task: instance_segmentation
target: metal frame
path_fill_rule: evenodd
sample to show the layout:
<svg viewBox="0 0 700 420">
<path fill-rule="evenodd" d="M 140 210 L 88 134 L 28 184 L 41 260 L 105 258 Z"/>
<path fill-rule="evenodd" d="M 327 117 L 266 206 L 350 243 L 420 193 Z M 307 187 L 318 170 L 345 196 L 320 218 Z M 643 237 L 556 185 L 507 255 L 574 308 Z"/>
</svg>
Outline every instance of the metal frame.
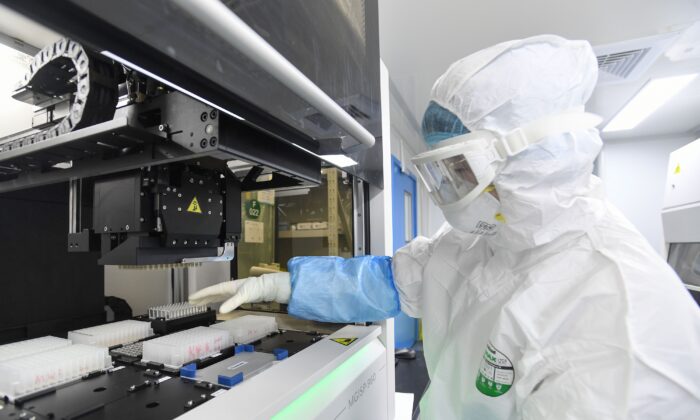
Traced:
<svg viewBox="0 0 700 420">
<path fill-rule="evenodd" d="M 337 256 L 339 252 L 339 236 L 338 232 L 339 226 L 338 216 L 339 210 L 338 201 L 338 172 L 333 168 L 329 170 L 327 169 L 323 171 L 326 175 L 327 187 L 328 227 L 328 255 L 333 256 Z"/>
<path fill-rule="evenodd" d="M 353 232 L 354 246 L 353 255 L 357 256 L 366 255 L 369 249 L 368 242 L 369 238 L 367 234 L 368 225 L 367 220 L 368 211 L 365 187 L 365 183 L 360 178 L 353 178 L 352 182 L 353 194 Z"/>
<path fill-rule="evenodd" d="M 36 143 L 25 144 L 9 149 L 0 148 L 0 173 L 5 173 L 5 179 L 0 178 L 0 193 L 19 189 L 120 172 L 167 163 L 172 163 L 192 159 L 227 170 L 225 161 L 239 159 L 270 168 L 274 172 L 285 176 L 275 176 L 269 183 L 253 183 L 243 188 L 258 189 L 316 185 L 320 183 L 320 160 L 304 150 L 289 143 L 282 143 L 273 137 L 252 128 L 226 115 L 220 115 L 214 120 L 200 121 L 200 114 L 211 115 L 214 109 L 176 92 L 163 96 L 149 105 L 133 106 L 119 110 L 118 116 L 112 120 L 61 135 Z M 159 106 L 165 114 L 162 129 L 146 129 L 138 126 L 138 114 Z M 186 133 L 205 129 L 208 124 L 215 128 L 203 147 L 201 137 L 190 137 Z M 68 161 L 72 163 L 67 169 L 58 169 L 52 165 Z M 196 129 L 186 123 L 192 119 L 196 120 Z"/>
</svg>

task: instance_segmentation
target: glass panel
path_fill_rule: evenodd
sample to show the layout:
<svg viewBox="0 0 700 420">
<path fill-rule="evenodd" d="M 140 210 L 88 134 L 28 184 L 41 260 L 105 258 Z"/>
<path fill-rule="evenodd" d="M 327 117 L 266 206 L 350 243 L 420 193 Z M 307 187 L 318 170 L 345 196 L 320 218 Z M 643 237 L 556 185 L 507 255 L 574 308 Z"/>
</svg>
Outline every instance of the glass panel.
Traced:
<svg viewBox="0 0 700 420">
<path fill-rule="evenodd" d="M 673 268 L 684 283 L 696 286 L 700 286 L 700 243 L 673 243 L 670 245 L 668 261 L 672 268 Z"/>
<path fill-rule="evenodd" d="M 444 160 L 444 163 L 450 176 L 459 192 L 457 195 L 464 196 L 478 186 L 478 180 L 471 167 L 464 155 L 458 155 Z"/>
<path fill-rule="evenodd" d="M 405 190 L 404 195 L 404 239 L 406 243 L 407 243 L 413 239 L 413 231 L 414 233 L 413 224 L 413 198 L 411 193 Z"/>
<path fill-rule="evenodd" d="M 257 276 L 265 273 L 287 270 L 287 261 L 294 256 L 339 256 L 348 258 L 353 256 L 353 198 L 351 177 L 344 172 L 334 168 L 324 168 L 322 172 L 322 183 L 319 187 L 245 192 L 242 195 L 242 220 L 243 234 L 237 250 L 237 261 L 238 278 Z M 256 310 L 279 310 L 279 304 L 252 304 Z"/>
</svg>

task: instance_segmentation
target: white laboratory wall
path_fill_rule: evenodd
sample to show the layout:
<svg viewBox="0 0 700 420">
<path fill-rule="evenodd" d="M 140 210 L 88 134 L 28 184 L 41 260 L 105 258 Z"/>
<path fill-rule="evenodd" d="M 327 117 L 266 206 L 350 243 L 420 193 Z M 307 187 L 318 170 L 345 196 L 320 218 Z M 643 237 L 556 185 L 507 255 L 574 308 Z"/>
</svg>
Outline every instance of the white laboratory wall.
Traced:
<svg viewBox="0 0 700 420">
<path fill-rule="evenodd" d="M 666 173 L 669 153 L 692 141 L 695 137 L 685 136 L 669 136 L 667 137 L 612 141 L 606 142 L 603 149 L 600 170 L 600 174 L 605 186 L 607 197 L 625 215 L 660 254 L 664 255 L 664 243 L 661 219 L 661 211 L 663 203 Z"/>
<path fill-rule="evenodd" d="M 4 45 L 0 44 L 0 138 L 26 129 L 31 128 L 31 124 L 33 111 L 33 106 L 17 101 L 11 96 L 20 81 L 24 76 L 28 69 L 31 57 Z"/>
</svg>

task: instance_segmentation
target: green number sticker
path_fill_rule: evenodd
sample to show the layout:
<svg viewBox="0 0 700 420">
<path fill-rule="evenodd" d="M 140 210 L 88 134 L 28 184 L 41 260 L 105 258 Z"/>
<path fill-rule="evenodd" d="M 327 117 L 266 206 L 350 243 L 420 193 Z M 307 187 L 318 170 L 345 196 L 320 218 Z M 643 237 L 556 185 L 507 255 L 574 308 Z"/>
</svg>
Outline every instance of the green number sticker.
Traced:
<svg viewBox="0 0 700 420">
<path fill-rule="evenodd" d="M 261 213 L 261 206 L 258 200 L 251 200 L 247 202 L 246 203 L 246 211 L 248 218 L 252 219 L 256 219 L 260 217 Z"/>
</svg>

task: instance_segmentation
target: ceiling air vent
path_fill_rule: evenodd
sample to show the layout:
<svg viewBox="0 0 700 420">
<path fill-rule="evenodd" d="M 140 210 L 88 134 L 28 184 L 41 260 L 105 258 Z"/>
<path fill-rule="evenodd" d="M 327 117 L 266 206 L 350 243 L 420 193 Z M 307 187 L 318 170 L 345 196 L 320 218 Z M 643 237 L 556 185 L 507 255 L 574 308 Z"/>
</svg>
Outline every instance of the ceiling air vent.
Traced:
<svg viewBox="0 0 700 420">
<path fill-rule="evenodd" d="M 594 48 L 597 58 L 599 70 L 599 77 L 598 84 L 603 85 L 634 81 L 638 79 L 648 71 L 660 55 L 664 53 L 677 38 L 679 34 L 675 32 L 666 34 L 598 46 Z"/>
<path fill-rule="evenodd" d="M 642 59 L 650 50 L 650 48 L 645 48 L 643 49 L 639 49 L 615 53 L 598 56 L 597 58 L 599 70 L 620 78 L 627 78 Z"/>
</svg>

